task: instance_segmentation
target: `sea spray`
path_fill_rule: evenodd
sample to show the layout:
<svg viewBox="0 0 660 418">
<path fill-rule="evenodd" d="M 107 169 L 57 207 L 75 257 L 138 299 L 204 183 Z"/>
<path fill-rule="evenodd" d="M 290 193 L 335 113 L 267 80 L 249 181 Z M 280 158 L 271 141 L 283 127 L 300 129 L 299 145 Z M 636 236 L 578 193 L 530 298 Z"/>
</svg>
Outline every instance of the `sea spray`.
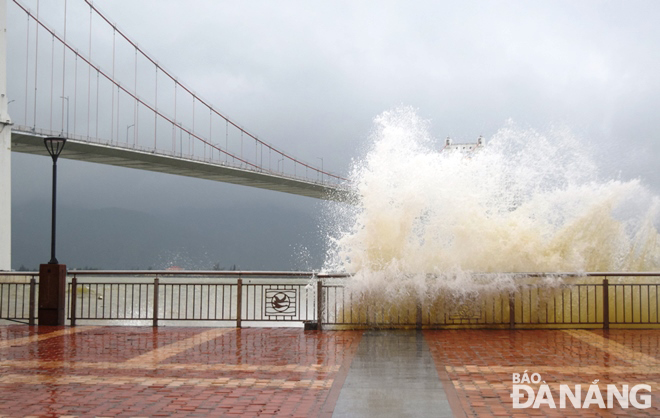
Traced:
<svg viewBox="0 0 660 418">
<path fill-rule="evenodd" d="M 519 272 L 644 271 L 654 271 L 660 267 L 660 243 L 657 228 L 660 210 L 660 201 L 640 181 L 600 180 L 595 160 L 577 138 L 568 129 L 556 129 L 543 132 L 522 128 L 510 121 L 475 152 L 443 152 L 444 141 L 434 139 L 430 132 L 430 123 L 420 118 L 412 108 L 404 107 L 385 112 L 375 119 L 370 148 L 363 158 L 355 161 L 350 180 L 356 192 L 355 204 L 334 206 L 325 270 L 351 273 L 345 285 L 355 298 L 381 302 L 394 301 L 399 306 L 415 304 L 443 293 L 469 299 L 481 294 L 513 289 Z M 548 278 L 536 281 L 543 285 L 557 285 L 561 280 Z"/>
</svg>

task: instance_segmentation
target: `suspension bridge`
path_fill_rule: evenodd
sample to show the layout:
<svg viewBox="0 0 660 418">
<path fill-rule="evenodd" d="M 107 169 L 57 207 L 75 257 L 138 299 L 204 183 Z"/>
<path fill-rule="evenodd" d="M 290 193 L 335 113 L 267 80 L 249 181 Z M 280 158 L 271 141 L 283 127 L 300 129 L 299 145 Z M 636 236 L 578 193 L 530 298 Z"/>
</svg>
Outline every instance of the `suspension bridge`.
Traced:
<svg viewBox="0 0 660 418">
<path fill-rule="evenodd" d="M 21 0 L 0 0 L 0 270 L 9 270 L 11 258 L 11 151 L 48 156 L 43 139 L 54 136 L 68 138 L 64 158 L 200 178 L 330 200 L 344 200 L 351 194 L 346 178 L 300 159 L 253 134 L 220 111 L 160 64 L 122 30 L 90 0 L 65 0 L 58 3 Z"/>
</svg>

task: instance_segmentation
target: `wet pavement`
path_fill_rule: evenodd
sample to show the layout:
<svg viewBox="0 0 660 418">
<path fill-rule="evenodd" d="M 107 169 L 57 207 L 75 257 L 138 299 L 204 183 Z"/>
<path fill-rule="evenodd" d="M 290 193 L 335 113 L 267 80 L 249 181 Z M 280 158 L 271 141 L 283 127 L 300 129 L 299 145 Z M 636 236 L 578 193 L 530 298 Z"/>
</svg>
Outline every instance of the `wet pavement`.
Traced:
<svg viewBox="0 0 660 418">
<path fill-rule="evenodd" d="M 72 328 L 48 327 L 0 326 L 0 415 L 19 416 L 35 415 L 44 416 L 242 416 L 275 415 L 303 417 L 321 415 L 335 378 L 339 373 L 345 360 L 354 355 L 361 332 L 305 332 L 300 329 L 282 328 L 239 329 L 222 328 L 78 327 Z"/>
<path fill-rule="evenodd" d="M 621 416 L 660 416 L 660 330 L 542 330 L 500 331 L 468 330 L 415 332 L 411 331 L 306 331 L 296 328 L 235 328 L 133 327 L 30 327 L 22 325 L 0 326 L 0 416 L 297 416 L 474 416 Z M 538 374 L 538 383 L 525 383 L 539 400 L 544 383 L 557 405 L 552 409 L 546 400 L 536 407 L 514 408 L 513 375 L 529 375 Z M 569 401 L 560 408 L 560 385 L 582 388 L 579 410 Z M 627 409 L 614 397 L 608 409 L 608 387 L 630 392 Z"/>
<path fill-rule="evenodd" d="M 453 331 L 426 331 L 425 335 L 439 373 L 446 373 L 452 383 L 466 416 L 660 416 L 660 330 L 538 330 L 494 331 L 459 330 Z M 515 408 L 512 400 L 514 372 L 522 376 L 526 371 L 529 376 L 539 373 L 539 384 L 517 383 L 530 386 L 537 398 L 541 385 L 546 384 L 555 403 L 555 409 L 544 403 L 537 407 Z M 607 396 L 608 385 L 612 385 L 621 393 L 627 384 L 631 399 L 634 385 L 647 384 L 650 391 L 639 390 L 635 399 L 641 405 L 641 396 L 649 396 L 649 408 L 639 409 L 630 403 L 623 409 L 614 397 L 612 407 L 608 408 Z M 561 385 L 567 385 L 574 394 L 576 385 L 581 387 L 581 408 L 576 408 L 567 400 L 563 409 L 560 404 Z M 603 397 L 603 407 L 598 407 L 596 390 Z M 584 409 L 585 402 L 591 398 L 590 404 Z"/>
<path fill-rule="evenodd" d="M 333 417 L 453 417 L 452 411 L 422 332 L 412 331 L 365 331 L 341 391 L 338 401 L 334 409 Z"/>
</svg>

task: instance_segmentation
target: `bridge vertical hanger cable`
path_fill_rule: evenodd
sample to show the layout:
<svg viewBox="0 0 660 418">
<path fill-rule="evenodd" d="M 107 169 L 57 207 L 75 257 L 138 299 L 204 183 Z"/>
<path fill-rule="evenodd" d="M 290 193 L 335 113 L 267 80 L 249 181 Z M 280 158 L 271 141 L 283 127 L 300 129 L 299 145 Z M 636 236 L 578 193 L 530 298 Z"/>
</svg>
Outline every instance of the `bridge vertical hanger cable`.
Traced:
<svg viewBox="0 0 660 418">
<path fill-rule="evenodd" d="M 77 75 L 78 71 L 78 55 L 75 56 L 74 67 L 74 115 L 73 132 L 74 136 L 76 132 L 77 114 L 77 93 L 78 79 Z"/>
<path fill-rule="evenodd" d="M 100 82 L 100 74 L 98 70 L 97 69 L 96 86 L 96 111 L 95 130 L 96 128 L 95 134 L 95 138 L 99 138 L 98 134 L 99 124 L 99 110 Z"/>
<path fill-rule="evenodd" d="M 87 91 L 88 95 L 87 108 L 87 139 L 90 139 L 90 131 L 91 97 L 91 70 L 92 66 L 88 64 L 88 87 Z M 92 23 L 93 13 L 90 9 L 89 26 L 89 50 L 88 55 L 91 65 L 92 55 Z"/>
<path fill-rule="evenodd" d="M 28 87 L 29 71 L 29 31 L 30 17 L 31 16 L 27 15 L 26 36 L 26 66 L 25 89 L 25 104 L 24 123 L 27 127 L 28 123 L 28 101 L 29 91 Z M 37 26 L 39 25 L 34 25 Z"/>
<path fill-rule="evenodd" d="M 212 132 L 212 109 L 209 109 L 209 140 L 212 144 L 213 143 Z M 213 149 L 211 146 L 210 151 L 210 161 L 213 161 Z"/>
<path fill-rule="evenodd" d="M 63 53 L 62 58 L 63 56 L 62 71 L 62 95 L 61 93 L 62 99 L 62 132 L 64 132 L 64 125 L 65 127 L 64 118 L 64 107 L 63 102 L 65 94 L 65 85 L 66 63 L 66 49 L 63 45 Z M 64 25 L 63 38 L 66 43 L 67 21 L 67 0 L 64 0 Z M 67 123 L 68 121 L 68 101 L 67 99 Z M 68 129 L 67 131 L 67 137 L 68 135 Z"/>
<path fill-rule="evenodd" d="M 173 148 L 172 150 L 175 155 L 176 151 L 176 132 L 177 110 L 177 84 L 175 80 L 174 87 L 174 118 L 172 126 L 173 126 L 173 143 L 172 141 Z"/>
<path fill-rule="evenodd" d="M 133 147 L 137 147 L 138 131 L 138 106 L 139 104 L 137 100 L 134 100 L 134 130 Z M 137 84 L 138 61 L 138 50 L 136 46 L 135 51 L 134 74 L 134 93 L 137 98 L 138 96 L 137 88 L 138 82 Z"/>
<path fill-rule="evenodd" d="M 54 87 L 54 66 L 55 50 L 54 52 L 55 39 L 52 35 L 51 50 L 51 78 L 50 101 L 50 131 L 53 131 L 53 107 Z"/>
<path fill-rule="evenodd" d="M 121 93 L 119 88 L 117 85 L 117 114 L 116 121 L 117 143 L 119 146 L 120 140 L 120 131 L 119 127 L 120 115 L 119 109 L 120 111 L 120 93 Z M 113 87 L 113 91 L 114 93 L 114 89 Z"/>
<path fill-rule="evenodd" d="M 39 26 L 38 23 L 35 27 L 36 38 L 35 39 L 35 62 L 34 67 L 35 71 L 34 94 L 34 104 L 33 125 L 33 130 L 36 130 L 37 106 L 37 78 L 38 70 L 37 72 L 38 62 L 38 54 Z M 40 2 L 41 1 L 37 0 L 37 7 L 36 16 L 38 21 L 39 17 Z"/>
<path fill-rule="evenodd" d="M 155 102 L 154 106 L 156 110 L 156 112 L 154 112 L 154 151 L 158 150 L 157 149 L 157 122 L 158 112 L 157 114 L 158 106 L 158 66 L 156 66 L 155 69 Z"/>
<path fill-rule="evenodd" d="M 111 114 L 110 133 L 110 140 L 111 144 L 114 140 L 115 114 L 115 90 L 114 86 L 111 86 L 112 94 Z M 112 67 L 112 78 L 116 79 L 115 75 L 115 71 L 116 63 L 115 65 L 116 47 L 116 31 L 113 25 L 113 32 Z M 116 141 L 119 143 L 119 140 Z"/>
</svg>

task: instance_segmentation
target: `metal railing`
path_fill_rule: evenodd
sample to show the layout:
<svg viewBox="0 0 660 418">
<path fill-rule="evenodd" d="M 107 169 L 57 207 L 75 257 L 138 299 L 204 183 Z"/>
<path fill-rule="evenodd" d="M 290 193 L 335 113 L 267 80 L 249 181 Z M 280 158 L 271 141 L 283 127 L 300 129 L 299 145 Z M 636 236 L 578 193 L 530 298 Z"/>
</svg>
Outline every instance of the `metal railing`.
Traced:
<svg viewBox="0 0 660 418">
<path fill-rule="evenodd" d="M 413 298 L 394 301 L 366 297 L 350 290 L 346 284 L 350 278 L 344 274 L 321 274 L 310 272 L 206 271 L 70 271 L 67 292 L 67 318 L 72 326 L 81 321 L 114 321 L 124 324 L 151 324 L 156 327 L 161 322 L 184 321 L 217 322 L 224 325 L 241 327 L 245 323 L 268 326 L 273 323 L 315 323 L 317 327 L 364 328 L 372 327 L 393 328 L 567 328 L 660 327 L 660 273 L 644 273 L 516 274 L 515 288 L 504 291 L 458 296 L 446 292 L 420 301 Z M 36 272 L 0 273 L 0 318 L 35 323 L 38 285 Z M 559 276 L 563 279 L 559 286 L 544 286 L 538 278 Z"/>
<path fill-rule="evenodd" d="M 343 284 L 325 285 L 323 295 L 324 311 L 323 324 L 348 328 L 368 328 L 372 327 L 391 328 L 508 328 L 513 329 L 536 328 L 567 328 L 660 327 L 660 273 L 653 272 L 633 273 L 587 273 L 545 274 L 541 273 L 517 274 L 515 289 L 499 292 L 486 291 L 482 294 L 457 295 L 449 292 L 421 300 L 413 298 L 398 300 L 396 304 L 373 297 L 350 293 Z M 563 282 L 557 286 L 546 286 L 533 279 L 552 276 L 562 278 Z"/>
<path fill-rule="evenodd" d="M 245 322 L 259 323 L 282 322 L 317 322 L 320 317 L 317 304 L 320 279 L 314 272 L 188 271 L 72 271 L 67 301 L 68 318 L 73 326 L 79 321 L 121 321 L 131 323 L 150 321 L 157 327 L 160 321 L 210 321 L 234 323 L 239 328 Z M 332 275 L 321 275 L 325 277 L 336 277 Z"/>
<path fill-rule="evenodd" d="M 28 321 L 28 325 L 34 325 L 36 321 L 36 303 L 38 295 L 38 288 L 36 279 L 38 276 L 38 272 L 0 272 L 0 319 L 16 321 Z"/>
</svg>

